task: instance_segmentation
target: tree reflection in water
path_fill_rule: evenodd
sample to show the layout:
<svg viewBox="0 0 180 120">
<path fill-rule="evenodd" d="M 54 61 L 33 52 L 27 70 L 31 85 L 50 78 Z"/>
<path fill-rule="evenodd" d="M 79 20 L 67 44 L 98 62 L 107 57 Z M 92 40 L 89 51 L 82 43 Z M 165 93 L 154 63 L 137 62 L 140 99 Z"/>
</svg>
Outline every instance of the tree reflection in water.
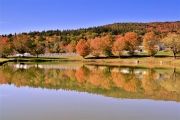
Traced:
<svg viewBox="0 0 180 120">
<path fill-rule="evenodd" d="M 11 85 L 12 84 L 16 86 L 16 87 L 27 86 L 34 88 L 52 89 L 57 90 L 61 89 L 68 90 L 73 90 L 81 92 L 86 92 L 96 94 L 100 94 L 106 96 L 117 98 L 142 99 L 166 100 L 173 101 L 180 101 L 180 71 L 177 69 L 147 68 L 141 67 L 119 66 L 109 66 L 85 65 L 81 67 L 74 67 L 62 65 L 46 65 L 26 65 L 26 68 L 20 67 L 15 67 L 18 65 L 10 64 L 6 64 L 0 67 L 0 84 L 7 84 Z"/>
</svg>

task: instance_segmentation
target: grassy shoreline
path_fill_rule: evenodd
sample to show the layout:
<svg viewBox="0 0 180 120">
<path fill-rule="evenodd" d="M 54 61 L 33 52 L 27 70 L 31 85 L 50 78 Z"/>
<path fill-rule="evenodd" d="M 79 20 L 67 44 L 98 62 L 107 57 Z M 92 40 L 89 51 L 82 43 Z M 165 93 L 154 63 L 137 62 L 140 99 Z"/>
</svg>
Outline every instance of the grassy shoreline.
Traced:
<svg viewBox="0 0 180 120">
<path fill-rule="evenodd" d="M 0 58 L 0 66 L 9 61 L 9 59 L 7 58 Z"/>
<path fill-rule="evenodd" d="M 103 55 L 97 58 L 92 56 L 93 55 L 87 55 L 85 59 L 78 55 L 72 55 L 52 56 L 44 57 L 40 56 L 39 58 L 33 57 L 14 57 L 4 58 L 0 58 L 0 65 L 4 64 L 6 62 L 78 62 L 92 64 L 112 64 L 117 65 L 124 64 L 128 64 L 133 65 L 142 64 L 150 66 L 157 65 L 164 65 L 180 66 L 180 54 L 178 54 L 177 59 L 173 59 L 173 55 L 172 52 L 159 51 L 155 56 L 156 57 L 149 57 L 146 53 L 142 53 L 134 56 L 135 57 L 130 57 L 126 54 L 123 55 L 121 59 L 120 59 L 116 57 L 107 57 L 103 56 Z"/>
<path fill-rule="evenodd" d="M 132 65 L 138 65 L 153 66 L 157 65 L 166 66 L 180 67 L 180 60 L 179 58 L 175 59 L 172 58 L 174 57 L 138 57 L 124 58 L 118 59 L 120 58 L 103 58 L 87 57 L 84 59 L 80 56 L 66 56 L 64 57 L 40 57 L 38 58 L 34 57 L 16 58 L 0 58 L 0 65 L 2 65 L 7 62 L 80 62 L 90 64 L 115 65 L 127 65 L 125 64 Z"/>
</svg>

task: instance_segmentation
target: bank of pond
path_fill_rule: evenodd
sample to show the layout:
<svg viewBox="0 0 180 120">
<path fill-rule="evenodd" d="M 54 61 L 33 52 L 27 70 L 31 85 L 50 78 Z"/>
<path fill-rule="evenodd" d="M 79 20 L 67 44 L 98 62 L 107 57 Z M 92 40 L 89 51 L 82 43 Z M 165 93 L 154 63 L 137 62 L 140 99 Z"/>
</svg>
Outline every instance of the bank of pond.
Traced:
<svg viewBox="0 0 180 120">
<path fill-rule="evenodd" d="M 82 92 L 86 92 L 92 94 L 97 94 L 109 97 L 117 98 L 140 99 L 149 99 L 158 100 L 175 101 L 180 102 L 180 69 L 173 67 L 169 68 L 155 67 L 136 66 L 122 65 L 116 66 L 118 65 L 102 65 L 86 63 L 79 64 L 73 63 L 58 63 L 54 64 L 50 63 L 13 63 L 9 62 L 4 64 L 0 68 L 0 85 L 13 85 L 17 87 L 17 88 L 22 87 L 39 88 L 53 90 L 64 90 Z"/>
<path fill-rule="evenodd" d="M 98 58 L 94 57 L 88 57 L 84 59 L 82 57 L 78 56 L 76 57 L 42 57 L 38 58 L 34 57 L 24 57 L 18 58 L 20 57 L 14 57 L 3 59 L 1 57 L 0 62 L 0 66 L 7 62 L 25 63 L 26 62 L 50 62 L 54 63 L 61 62 L 80 62 L 85 63 L 102 64 L 106 64 L 104 65 L 110 64 L 121 65 L 125 64 L 140 65 L 144 65 L 142 64 L 149 66 L 154 65 L 158 65 L 167 66 L 165 65 L 174 66 L 180 66 L 180 58 L 174 59 L 171 57 L 142 57 L 125 58 L 120 58 L 122 59 L 111 57 L 113 58 L 105 57 Z"/>
</svg>

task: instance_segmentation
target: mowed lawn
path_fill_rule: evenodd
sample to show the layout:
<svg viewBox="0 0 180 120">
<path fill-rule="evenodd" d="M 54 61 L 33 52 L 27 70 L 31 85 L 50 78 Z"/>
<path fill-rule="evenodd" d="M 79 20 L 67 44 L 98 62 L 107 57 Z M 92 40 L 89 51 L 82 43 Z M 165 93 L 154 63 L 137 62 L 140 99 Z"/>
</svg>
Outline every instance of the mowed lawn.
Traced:
<svg viewBox="0 0 180 120">
<path fill-rule="evenodd" d="M 6 58 L 0 58 L 0 62 L 8 61 L 10 59 Z"/>
<path fill-rule="evenodd" d="M 108 63 L 114 63 L 112 62 L 120 63 L 118 62 L 125 63 L 133 63 L 133 62 L 138 60 L 140 62 L 146 63 L 150 63 L 154 62 L 159 63 L 161 61 L 165 63 L 176 63 L 180 64 L 180 56 L 178 53 L 177 58 L 178 59 L 173 59 L 173 54 L 170 52 L 159 51 L 155 56 L 156 57 L 150 57 L 145 53 L 138 54 L 133 57 L 130 57 L 126 54 L 119 59 L 118 57 L 109 57 L 101 56 L 97 58 L 98 57 L 94 57 L 91 55 L 86 56 L 85 59 L 82 57 L 78 55 L 72 55 L 74 56 L 69 55 L 65 56 L 59 56 L 41 57 L 38 58 L 34 57 L 18 57 L 4 58 L 0 58 L 0 63 L 7 61 L 11 61 L 28 62 L 49 62 L 53 61 L 55 62 L 59 62 L 64 61 L 62 62 L 71 61 L 88 62 Z"/>
</svg>

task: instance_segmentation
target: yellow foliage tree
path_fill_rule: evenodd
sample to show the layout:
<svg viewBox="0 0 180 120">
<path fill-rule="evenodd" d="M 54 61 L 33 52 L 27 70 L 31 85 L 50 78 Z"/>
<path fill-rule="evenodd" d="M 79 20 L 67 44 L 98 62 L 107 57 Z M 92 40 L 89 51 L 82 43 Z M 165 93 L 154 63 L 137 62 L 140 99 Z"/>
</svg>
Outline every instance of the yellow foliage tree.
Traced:
<svg viewBox="0 0 180 120">
<path fill-rule="evenodd" d="M 143 38 L 143 44 L 144 48 L 149 56 L 153 57 L 157 52 L 158 52 L 159 48 L 157 44 L 158 40 L 155 34 L 153 33 L 155 32 L 148 32 L 150 33 L 146 33 Z"/>
</svg>

